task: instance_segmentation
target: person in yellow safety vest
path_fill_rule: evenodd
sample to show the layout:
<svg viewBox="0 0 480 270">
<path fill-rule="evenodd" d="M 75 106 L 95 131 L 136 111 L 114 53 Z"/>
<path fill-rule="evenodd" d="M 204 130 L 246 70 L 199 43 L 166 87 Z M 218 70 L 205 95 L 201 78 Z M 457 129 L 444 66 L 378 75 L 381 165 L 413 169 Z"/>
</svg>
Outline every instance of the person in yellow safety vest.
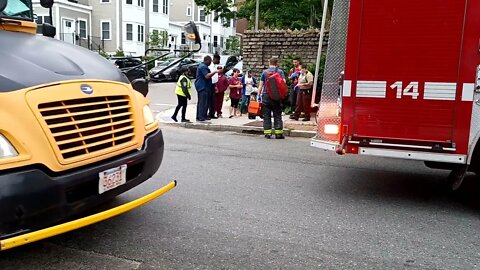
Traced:
<svg viewBox="0 0 480 270">
<path fill-rule="evenodd" d="M 180 70 L 181 74 L 177 82 L 176 87 L 175 93 L 176 93 L 178 99 L 178 103 L 174 113 L 172 117 L 171 118 L 176 122 L 178 122 L 177 117 L 178 111 L 179 113 L 180 108 L 182 108 L 182 115 L 181 122 L 192 122 L 188 119 L 186 119 L 186 112 L 188 100 L 191 100 L 191 88 L 192 84 L 190 79 L 186 76 L 190 73 L 189 72 L 188 68 L 185 67 Z"/>
</svg>

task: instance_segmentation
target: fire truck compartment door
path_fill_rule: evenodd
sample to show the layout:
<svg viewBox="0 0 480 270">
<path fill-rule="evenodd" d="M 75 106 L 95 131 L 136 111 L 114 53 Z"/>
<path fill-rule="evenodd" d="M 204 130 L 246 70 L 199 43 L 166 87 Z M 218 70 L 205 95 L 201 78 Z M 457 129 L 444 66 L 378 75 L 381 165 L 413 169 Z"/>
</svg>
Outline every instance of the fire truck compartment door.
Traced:
<svg viewBox="0 0 480 270">
<path fill-rule="evenodd" d="M 463 83 L 459 81 L 459 60 L 461 56 L 466 0 L 451 1 L 423 0 L 406 0 L 399 4 L 395 1 L 364 1 L 362 3 L 363 10 L 358 14 L 361 30 L 356 48 L 351 50 L 355 56 L 347 61 L 347 70 L 353 71 L 352 77 L 352 95 L 354 110 L 352 131 L 354 136 L 373 138 L 392 138 L 396 140 L 414 141 L 451 142 L 453 138 L 457 102 L 461 97 Z"/>
</svg>

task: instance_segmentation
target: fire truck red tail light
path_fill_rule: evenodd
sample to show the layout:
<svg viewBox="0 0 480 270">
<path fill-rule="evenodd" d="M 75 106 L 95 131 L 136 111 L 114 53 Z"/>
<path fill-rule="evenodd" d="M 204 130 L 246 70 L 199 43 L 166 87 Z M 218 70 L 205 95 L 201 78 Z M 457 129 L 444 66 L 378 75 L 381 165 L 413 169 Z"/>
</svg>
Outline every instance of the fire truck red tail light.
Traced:
<svg viewBox="0 0 480 270">
<path fill-rule="evenodd" d="M 328 125 L 325 125 L 324 129 L 324 133 L 330 135 L 335 135 L 339 134 L 339 126 L 337 125 L 332 125 L 326 124 Z"/>
</svg>

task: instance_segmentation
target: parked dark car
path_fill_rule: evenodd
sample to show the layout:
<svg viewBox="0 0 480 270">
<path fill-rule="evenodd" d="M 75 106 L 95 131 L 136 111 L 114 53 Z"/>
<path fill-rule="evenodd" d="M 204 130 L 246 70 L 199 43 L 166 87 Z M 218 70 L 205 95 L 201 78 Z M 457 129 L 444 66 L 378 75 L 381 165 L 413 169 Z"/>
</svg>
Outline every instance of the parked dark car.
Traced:
<svg viewBox="0 0 480 270">
<path fill-rule="evenodd" d="M 200 62 L 194 60 L 190 58 L 186 58 L 168 68 L 162 72 L 158 74 L 157 73 L 171 64 L 180 60 L 180 58 L 171 58 L 167 60 L 159 63 L 156 67 L 152 68 L 149 72 L 150 76 L 150 80 L 159 82 L 160 81 L 177 81 L 180 76 L 180 70 L 186 66 L 189 70 L 189 78 L 194 79 L 195 78 L 197 69 L 200 63 Z"/>
<path fill-rule="evenodd" d="M 134 69 L 127 72 L 126 71 L 132 68 L 141 64 L 142 64 L 142 62 L 140 58 L 134 57 L 129 57 L 125 58 L 110 58 L 110 62 L 111 60 L 121 71 L 126 73 L 127 78 L 131 81 L 132 81 L 139 78 L 145 78 L 146 76 L 146 72 L 144 66 L 139 67 Z"/>
</svg>

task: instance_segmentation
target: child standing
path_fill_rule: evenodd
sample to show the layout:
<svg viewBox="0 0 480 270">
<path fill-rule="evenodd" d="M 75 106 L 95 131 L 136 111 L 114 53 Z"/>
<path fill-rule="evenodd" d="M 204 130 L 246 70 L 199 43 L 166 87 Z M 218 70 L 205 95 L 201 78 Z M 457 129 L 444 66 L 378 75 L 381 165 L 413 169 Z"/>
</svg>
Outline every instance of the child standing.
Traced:
<svg viewBox="0 0 480 270">
<path fill-rule="evenodd" d="M 243 87 L 242 92 L 242 104 L 241 113 L 245 113 L 248 112 L 248 109 L 250 101 L 250 97 L 254 89 L 257 85 L 256 79 L 251 73 L 251 69 L 247 68 L 245 75 L 241 79 Z"/>
<path fill-rule="evenodd" d="M 241 81 L 238 77 L 239 73 L 238 69 L 234 68 L 233 71 L 233 76 L 230 80 L 229 82 L 230 92 L 231 105 L 230 110 L 230 118 L 237 116 L 237 112 L 238 112 L 238 116 L 240 116 L 239 107 L 239 102 L 242 97 L 242 89 L 243 87 Z"/>
</svg>

